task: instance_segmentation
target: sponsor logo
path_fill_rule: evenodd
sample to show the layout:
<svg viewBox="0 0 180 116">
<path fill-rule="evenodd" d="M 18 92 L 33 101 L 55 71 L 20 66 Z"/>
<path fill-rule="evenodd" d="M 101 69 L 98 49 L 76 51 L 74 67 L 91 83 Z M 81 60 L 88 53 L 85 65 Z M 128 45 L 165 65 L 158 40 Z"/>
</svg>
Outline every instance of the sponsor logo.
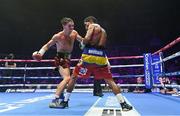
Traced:
<svg viewBox="0 0 180 116">
<path fill-rule="evenodd" d="M 103 51 L 93 50 L 88 50 L 89 55 L 90 54 L 101 55 L 102 56 L 103 55 Z"/>
<path fill-rule="evenodd" d="M 81 67 L 79 71 L 79 74 L 82 75 L 86 75 L 87 71 L 87 68 L 85 68 Z"/>
<path fill-rule="evenodd" d="M 6 91 L 7 93 L 16 92 L 35 92 L 35 89 L 7 89 Z"/>
<path fill-rule="evenodd" d="M 121 110 L 119 109 L 103 109 L 102 116 L 122 116 Z"/>
<path fill-rule="evenodd" d="M 151 66 L 151 54 L 145 54 L 144 57 L 144 68 L 145 78 L 145 82 L 146 88 L 151 88 L 152 86 L 152 80 L 150 79 L 152 79 L 151 75 L 152 77 Z"/>
</svg>

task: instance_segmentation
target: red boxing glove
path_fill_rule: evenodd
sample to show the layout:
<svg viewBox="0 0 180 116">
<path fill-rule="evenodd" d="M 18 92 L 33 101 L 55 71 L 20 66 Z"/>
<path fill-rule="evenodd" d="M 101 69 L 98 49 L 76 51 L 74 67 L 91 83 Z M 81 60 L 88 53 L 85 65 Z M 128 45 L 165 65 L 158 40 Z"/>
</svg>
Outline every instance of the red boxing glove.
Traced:
<svg viewBox="0 0 180 116">
<path fill-rule="evenodd" d="M 36 52 L 33 52 L 32 57 L 34 60 L 38 60 L 38 61 L 42 60 L 42 56 L 38 51 L 34 51 Z"/>
</svg>

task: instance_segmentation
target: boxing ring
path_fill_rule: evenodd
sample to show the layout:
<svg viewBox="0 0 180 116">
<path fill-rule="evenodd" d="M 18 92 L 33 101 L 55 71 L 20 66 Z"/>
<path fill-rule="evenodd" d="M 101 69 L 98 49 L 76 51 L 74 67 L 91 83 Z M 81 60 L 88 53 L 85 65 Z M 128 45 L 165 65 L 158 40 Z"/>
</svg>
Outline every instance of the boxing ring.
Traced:
<svg viewBox="0 0 180 116">
<path fill-rule="evenodd" d="M 175 78 L 179 81 L 180 70 L 170 72 L 166 72 L 165 67 L 169 68 L 172 64 L 172 60 L 179 61 L 180 52 L 178 49 L 171 54 L 165 57 L 165 52 L 176 46 L 180 43 L 180 38 L 178 38 L 173 41 L 154 53 L 146 53 L 141 56 L 133 56 L 111 57 L 109 59 L 111 63 L 114 60 L 139 60 L 140 63 L 122 65 L 116 64 L 111 64 L 111 69 L 113 73 L 113 77 L 115 81 L 122 89 L 122 93 L 129 104 L 133 105 L 133 110 L 126 112 L 121 111 L 121 108 L 115 97 L 112 93 L 106 84 L 102 82 L 104 96 L 102 97 L 93 96 L 92 92 L 93 90 L 93 78 L 89 78 L 89 79 L 85 81 L 81 79 L 77 82 L 76 86 L 71 96 L 69 104 L 69 108 L 65 109 L 52 109 L 48 107 L 48 103 L 50 103 L 53 98 L 54 93 L 57 85 L 62 79 L 58 74 L 58 72 L 51 73 L 49 72 L 53 72 L 55 67 L 51 67 L 51 63 L 55 60 L 43 60 L 39 61 L 33 60 L 16 60 L 0 59 L 0 63 L 9 62 L 14 62 L 23 64 L 19 67 L 9 68 L 11 67 L 0 67 L 0 107 L 0 116 L 22 116 L 26 115 L 49 116 L 92 116 L 153 116 L 157 115 L 168 116 L 180 116 L 180 95 L 177 91 L 177 95 L 170 95 L 160 94 L 158 88 L 160 85 L 157 79 L 161 76 L 165 76 L 171 78 Z M 145 88 L 152 91 L 147 93 L 138 93 L 128 92 L 128 87 L 134 87 L 137 86 L 145 86 Z M 137 77 L 141 77 L 145 79 L 143 84 L 130 83 L 122 82 L 121 78 L 126 79 L 128 82 L 132 79 L 136 79 Z M 116 71 L 126 70 L 129 68 L 133 69 L 134 68 L 139 70 L 138 74 L 123 74 L 123 72 L 117 73 Z M 5 76 L 1 73 L 6 70 L 10 70 L 16 72 L 15 75 Z M 180 88 L 180 84 L 172 85 L 167 85 L 168 86 L 173 87 Z M 76 62 L 80 59 L 72 59 L 73 62 Z M 75 67 L 71 67 L 72 70 Z M 48 72 L 47 74 L 44 72 Z M 39 74 L 38 76 L 35 74 Z"/>
</svg>

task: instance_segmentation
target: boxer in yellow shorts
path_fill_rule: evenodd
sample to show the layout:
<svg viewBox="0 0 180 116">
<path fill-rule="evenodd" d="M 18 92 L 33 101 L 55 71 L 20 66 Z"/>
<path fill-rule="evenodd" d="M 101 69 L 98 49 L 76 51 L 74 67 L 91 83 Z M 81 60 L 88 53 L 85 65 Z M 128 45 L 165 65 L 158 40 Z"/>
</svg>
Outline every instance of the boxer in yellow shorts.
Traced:
<svg viewBox="0 0 180 116">
<path fill-rule="evenodd" d="M 61 107 L 64 108 L 68 107 L 68 101 L 71 93 L 74 87 L 75 82 L 78 77 L 86 78 L 93 74 L 96 79 L 104 79 L 105 81 L 109 86 L 112 90 L 121 106 L 123 111 L 128 111 L 132 109 L 132 106 L 131 106 L 125 102 L 125 100 L 121 93 L 120 89 L 114 81 L 111 74 L 109 62 L 106 56 L 105 50 L 105 46 L 107 38 L 106 32 L 105 31 L 97 22 L 96 18 L 92 16 L 88 16 L 90 17 L 85 18 L 84 23 L 87 30 L 85 38 L 84 37 L 82 45 L 86 45 L 85 46 L 83 49 L 83 51 L 80 62 L 77 65 L 74 70 L 71 78 L 68 84 L 67 92 L 65 95 L 64 101 L 62 102 L 61 103 Z"/>
</svg>

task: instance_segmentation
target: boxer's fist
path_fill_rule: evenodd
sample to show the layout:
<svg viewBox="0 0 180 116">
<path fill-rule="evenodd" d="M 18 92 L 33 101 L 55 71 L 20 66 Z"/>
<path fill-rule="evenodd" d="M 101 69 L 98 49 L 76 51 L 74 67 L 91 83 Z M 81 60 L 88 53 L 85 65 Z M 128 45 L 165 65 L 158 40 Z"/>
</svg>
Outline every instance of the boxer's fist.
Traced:
<svg viewBox="0 0 180 116">
<path fill-rule="evenodd" d="M 38 61 L 42 60 L 42 56 L 38 51 L 34 51 L 36 52 L 33 52 L 32 57 L 34 60 L 38 60 Z"/>
</svg>

